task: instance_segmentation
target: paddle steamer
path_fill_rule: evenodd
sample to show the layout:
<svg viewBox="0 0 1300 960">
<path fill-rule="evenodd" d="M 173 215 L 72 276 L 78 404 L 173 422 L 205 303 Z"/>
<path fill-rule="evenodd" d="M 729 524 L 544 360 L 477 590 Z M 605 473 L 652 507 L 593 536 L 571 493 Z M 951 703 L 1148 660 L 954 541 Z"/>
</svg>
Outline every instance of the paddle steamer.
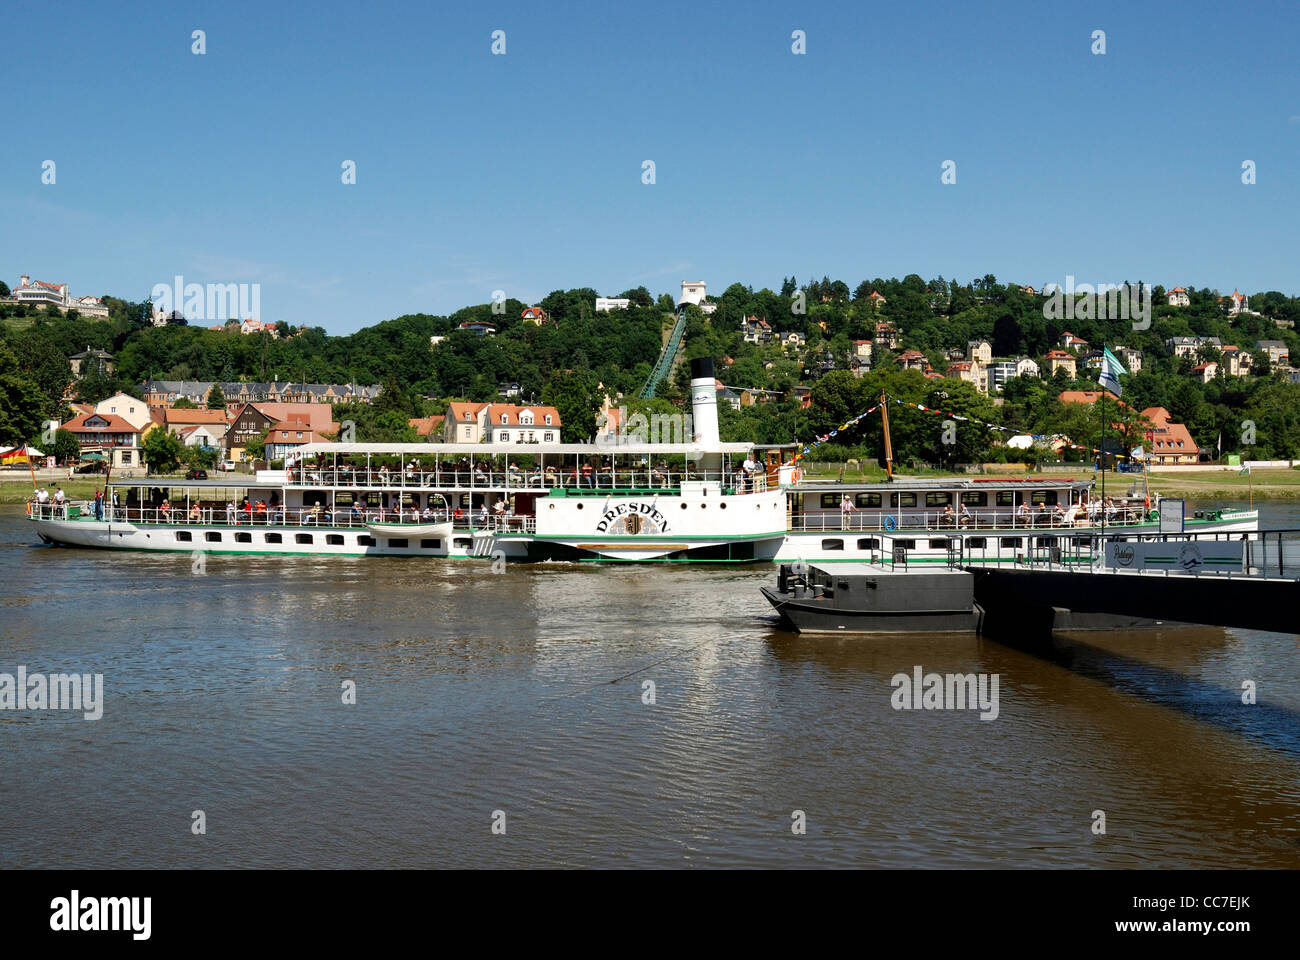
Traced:
<svg viewBox="0 0 1300 960">
<path fill-rule="evenodd" d="M 1081 537 L 1103 526 L 1130 533 L 1157 532 L 1158 496 L 1132 495 L 1102 501 L 1089 478 L 896 480 L 890 483 L 815 483 L 803 481 L 796 463 L 783 462 L 782 449 L 719 441 L 713 362 L 692 360 L 692 406 L 696 435 L 685 444 L 390 444 L 312 443 L 300 449 L 289 468 L 239 480 L 180 481 L 151 478 L 109 480 L 104 503 L 34 504 L 30 508 L 37 535 L 47 543 L 120 549 L 225 553 L 482 557 L 527 561 L 580 560 L 653 562 L 862 561 L 902 548 L 913 562 L 947 560 L 958 537 L 967 552 L 981 549 L 993 538 L 1004 549 L 1046 530 L 1078 529 Z M 1228 532 L 1256 530 L 1256 511 L 1224 511 L 1188 520 L 1188 530 Z"/>
</svg>

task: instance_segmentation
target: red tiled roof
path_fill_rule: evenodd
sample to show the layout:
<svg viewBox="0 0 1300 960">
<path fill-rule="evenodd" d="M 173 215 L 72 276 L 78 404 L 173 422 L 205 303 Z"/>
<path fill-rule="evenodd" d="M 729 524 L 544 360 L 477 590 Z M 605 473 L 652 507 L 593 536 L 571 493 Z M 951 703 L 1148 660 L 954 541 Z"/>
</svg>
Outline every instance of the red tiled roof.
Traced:
<svg viewBox="0 0 1300 960">
<path fill-rule="evenodd" d="M 163 422 L 168 425 L 183 424 L 223 424 L 227 422 L 227 415 L 225 409 L 198 409 L 169 407 L 164 409 L 163 414 L 164 418 Z"/>
<path fill-rule="evenodd" d="M 425 437 L 432 435 L 440 431 L 445 421 L 445 416 L 441 415 L 437 415 L 424 418 L 412 418 L 408 421 L 408 425 L 414 428 L 418 435 Z"/>
<path fill-rule="evenodd" d="M 498 426 L 530 426 L 521 422 L 519 418 L 525 411 L 531 411 L 533 415 L 533 426 L 561 426 L 561 420 L 557 409 L 549 406 L 520 406 L 512 404 L 491 404 L 487 407 L 486 418 L 489 425 Z M 552 422 L 548 424 L 544 420 L 548 414 L 552 417 Z M 502 419 L 503 415 L 507 418 L 503 424 Z"/>
<path fill-rule="evenodd" d="M 139 433 L 140 430 L 118 415 L 90 413 L 81 415 L 65 423 L 61 428 L 74 433 Z M 105 426 L 88 426 L 86 422 L 93 419 L 105 421 Z"/>
<path fill-rule="evenodd" d="M 489 404 L 482 402 L 468 402 L 452 401 L 449 405 L 448 414 L 455 423 L 476 422 L 479 412 Z"/>
</svg>

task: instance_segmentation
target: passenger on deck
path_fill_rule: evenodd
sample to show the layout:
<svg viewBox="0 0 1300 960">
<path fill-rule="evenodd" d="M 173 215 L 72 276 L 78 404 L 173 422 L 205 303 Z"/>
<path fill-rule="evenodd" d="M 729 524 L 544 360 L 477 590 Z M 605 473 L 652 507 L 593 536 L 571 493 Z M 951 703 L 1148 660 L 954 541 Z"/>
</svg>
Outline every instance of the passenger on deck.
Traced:
<svg viewBox="0 0 1300 960">
<path fill-rule="evenodd" d="M 197 502 L 193 503 L 189 512 L 189 520 L 192 522 L 198 522 L 201 518 L 201 512 L 199 504 Z"/>
<path fill-rule="evenodd" d="M 940 514 L 940 524 L 944 526 L 954 526 L 956 517 L 955 512 L 951 504 L 946 504 Z"/>
<path fill-rule="evenodd" d="M 974 522 L 974 518 L 967 504 L 962 503 L 960 513 L 960 524 L 963 528 L 971 526 Z"/>
<path fill-rule="evenodd" d="M 226 511 L 226 523 L 229 525 L 235 525 L 235 505 L 233 501 L 227 502 Z"/>
</svg>

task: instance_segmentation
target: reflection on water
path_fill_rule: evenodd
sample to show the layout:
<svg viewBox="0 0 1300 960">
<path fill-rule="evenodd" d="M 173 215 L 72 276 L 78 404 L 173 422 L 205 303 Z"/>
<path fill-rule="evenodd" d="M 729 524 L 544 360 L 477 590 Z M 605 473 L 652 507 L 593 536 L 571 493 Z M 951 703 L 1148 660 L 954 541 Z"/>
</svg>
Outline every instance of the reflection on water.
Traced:
<svg viewBox="0 0 1300 960">
<path fill-rule="evenodd" d="M 1205 629 L 1074 635 L 1044 649 L 968 637 L 818 638 L 780 633 L 756 588 L 774 575 L 770 568 L 544 565 L 491 574 L 487 563 L 393 559 L 208 557 L 205 577 L 192 574 L 189 556 L 34 548 L 20 510 L 0 515 L 0 671 L 81 669 L 105 674 L 105 719 L 93 724 L 55 714 L 0 712 L 0 743 L 9 776 L 0 778 L 0 866 L 750 866 L 1300 866 L 1296 813 L 1300 795 L 1300 661 L 1294 636 Z M 927 672 L 1000 674 L 1000 717 L 984 723 L 975 711 L 894 711 L 889 678 L 920 664 Z M 1259 705 L 1240 705 L 1241 681 L 1257 682 Z M 191 836 L 190 813 L 205 810 L 208 835 Z M 809 834 L 792 836 L 790 813 L 805 810 Z M 1094 809 L 1106 810 L 1108 835 L 1090 834 Z M 507 835 L 490 833 L 493 810 L 506 811 Z M 341 704 L 342 681 L 356 681 L 356 706 Z"/>
</svg>

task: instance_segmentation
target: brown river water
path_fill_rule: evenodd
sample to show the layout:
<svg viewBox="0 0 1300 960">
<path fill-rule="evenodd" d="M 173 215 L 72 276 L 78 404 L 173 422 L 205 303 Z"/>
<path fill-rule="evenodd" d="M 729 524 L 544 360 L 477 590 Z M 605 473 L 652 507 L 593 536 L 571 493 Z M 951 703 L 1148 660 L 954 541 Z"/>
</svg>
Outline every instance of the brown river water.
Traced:
<svg viewBox="0 0 1300 960">
<path fill-rule="evenodd" d="M 103 718 L 89 722 L 73 711 L 0 709 L 0 867 L 436 867 L 441 866 L 1300 867 L 1300 649 L 1296 636 L 1213 628 L 1077 634 L 1045 649 L 975 637 L 820 638 L 782 633 L 757 587 L 774 581 L 775 567 L 568 565 L 511 566 L 494 575 L 488 563 L 391 558 L 209 557 L 200 575 L 187 556 L 40 547 L 18 508 L 0 508 L 0 673 L 103 673 Z M 999 712 L 991 722 L 974 710 L 894 710 L 890 677 L 918 665 L 928 672 L 998 674 Z M 1263 505 L 1265 526 L 1300 527 L 1300 505 Z M 1256 681 L 1259 703 L 1241 705 L 1241 682 Z M 342 703 L 343 682 L 355 682 L 355 704 Z M 1105 811 L 1105 835 L 1093 834 L 1095 810 Z M 202 810 L 206 833 L 192 832 L 194 812 Z M 791 830 L 801 810 L 806 833 Z"/>
</svg>

